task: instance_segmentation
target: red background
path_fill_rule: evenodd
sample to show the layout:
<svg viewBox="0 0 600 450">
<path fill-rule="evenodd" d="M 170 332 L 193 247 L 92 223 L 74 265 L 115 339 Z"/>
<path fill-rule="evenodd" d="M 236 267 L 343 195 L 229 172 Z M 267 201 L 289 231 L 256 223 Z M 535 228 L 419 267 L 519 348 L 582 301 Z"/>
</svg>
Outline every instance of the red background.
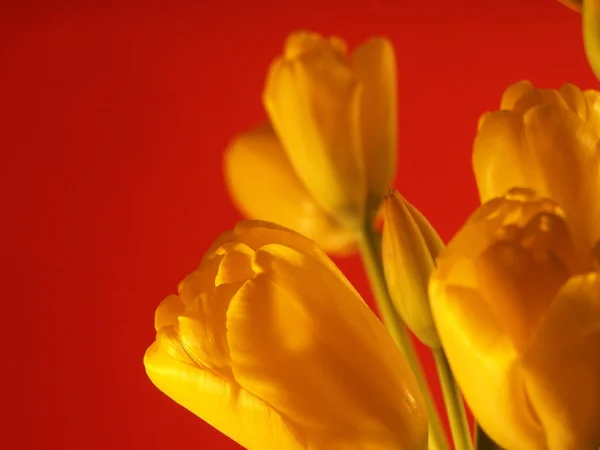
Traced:
<svg viewBox="0 0 600 450">
<path fill-rule="evenodd" d="M 447 241 L 478 203 L 470 168 L 470 153 L 478 115 L 498 106 L 502 90 L 510 83 L 527 77 L 539 86 L 558 87 L 567 80 L 587 89 L 598 85 L 587 66 L 581 45 L 579 16 L 552 0 L 430 0 L 425 2 L 392 0 L 222 1 L 208 0 L 194 2 L 75 4 L 4 2 L 0 8 L 0 195 L 2 210 L 2 342 L 0 447 L 8 449 L 234 449 L 239 447 L 157 391 L 145 376 L 141 356 L 154 338 L 153 315 L 156 306 L 198 262 L 211 241 L 240 218 L 223 187 L 221 156 L 231 137 L 264 118 L 260 95 L 268 63 L 280 50 L 287 32 L 300 28 L 341 35 L 353 46 L 374 33 L 388 36 L 396 47 L 399 71 L 399 168 L 396 186 L 428 216 Z M 366 298 L 370 298 L 358 257 L 336 260 Z"/>
</svg>

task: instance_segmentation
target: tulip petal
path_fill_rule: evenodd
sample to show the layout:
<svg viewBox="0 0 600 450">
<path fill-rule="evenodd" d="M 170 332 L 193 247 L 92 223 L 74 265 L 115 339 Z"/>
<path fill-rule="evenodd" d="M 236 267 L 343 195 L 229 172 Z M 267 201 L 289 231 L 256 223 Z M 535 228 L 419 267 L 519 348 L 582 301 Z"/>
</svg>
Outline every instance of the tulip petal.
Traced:
<svg viewBox="0 0 600 450">
<path fill-rule="evenodd" d="M 265 87 L 264 102 L 274 127 L 299 178 L 315 200 L 328 212 L 352 228 L 357 228 L 363 225 L 365 194 L 365 177 L 360 146 L 359 117 L 359 106 L 360 92 L 357 82 L 345 57 L 341 55 L 338 48 L 321 37 L 316 44 L 313 37 L 309 39 L 311 51 L 294 49 L 292 59 L 278 59 L 271 66 Z M 292 35 L 295 45 L 305 41 L 297 36 Z"/>
<path fill-rule="evenodd" d="M 431 290 L 432 309 L 438 332 L 449 360 L 452 371 L 458 382 L 465 398 L 482 428 L 505 448 L 525 448 L 538 449 L 537 443 L 543 438 L 542 429 L 529 411 L 527 393 L 519 375 L 518 356 L 511 341 L 506 338 L 501 322 L 476 290 L 456 285 L 448 285 L 432 279 Z"/>
<path fill-rule="evenodd" d="M 361 45 L 353 52 L 352 57 L 356 76 L 361 83 L 362 93 L 360 100 L 360 114 L 362 145 L 362 149 L 369 191 L 373 204 L 371 208 L 374 212 L 394 181 L 397 162 L 397 87 L 396 64 L 393 46 L 386 38 L 374 38 Z"/>
<path fill-rule="evenodd" d="M 425 448 L 427 439 L 426 419 L 417 411 L 422 400 L 412 395 L 418 391 L 409 368 L 383 326 L 356 293 L 348 290 L 344 281 L 320 262 L 301 251 L 274 244 L 262 248 L 257 252 L 254 264 L 259 273 L 241 289 L 231 302 L 227 324 L 233 371 L 240 385 L 265 400 L 303 430 L 303 438 L 317 449 L 410 449 Z"/>
<path fill-rule="evenodd" d="M 242 135 L 232 142 L 225 155 L 225 169 L 227 185 L 233 199 L 237 206 L 246 216 L 275 222 L 299 232 L 317 241 L 325 250 L 335 253 L 347 253 L 355 250 L 355 237 L 328 214 L 317 204 L 294 172 L 277 137 L 271 127 L 266 126 Z"/>
<path fill-rule="evenodd" d="M 531 332 L 538 326 L 540 318 L 548 308 L 553 297 L 568 278 L 568 273 L 559 258 L 544 251 L 537 254 L 515 243 L 507 242 L 497 242 L 489 247 L 475 262 L 477 273 L 479 291 L 504 324 L 508 336 L 512 339 L 516 349 L 520 351 L 529 345 Z"/>
<path fill-rule="evenodd" d="M 530 387 L 523 377 L 521 362 L 534 341 L 535 330 L 541 326 L 544 317 L 552 308 L 551 302 L 572 271 L 575 252 L 565 221 L 564 212 L 549 200 L 542 198 L 527 190 L 513 189 L 504 197 L 493 200 L 482 206 L 452 240 L 437 260 L 437 268 L 431 277 L 429 290 L 431 307 L 438 334 L 448 357 L 449 363 L 469 405 L 486 433 L 505 448 L 544 449 L 545 434 L 538 417 L 531 407 Z"/>
<path fill-rule="evenodd" d="M 185 312 L 185 307 L 179 296 L 171 295 L 164 300 L 163 300 L 157 309 L 155 315 L 155 330 L 157 331 L 164 327 L 174 325 L 177 323 L 177 317 Z"/>
<path fill-rule="evenodd" d="M 594 272 L 572 278 L 558 294 L 542 325 L 538 330 L 528 353 L 524 358 L 523 366 L 532 405 L 547 434 L 548 449 L 585 448 L 597 448 L 600 444 L 600 351 L 600 276 Z"/>
<path fill-rule="evenodd" d="M 512 187 L 528 187 L 532 184 L 536 184 L 535 172 L 529 174 L 524 173 L 524 169 L 529 167 L 530 156 L 522 144 L 522 121 L 518 115 L 510 111 L 502 111 L 487 114 L 474 141 L 473 156 L 473 167 L 481 202 L 484 203 L 494 198 L 501 196 Z"/>
<path fill-rule="evenodd" d="M 527 146 L 535 150 L 535 163 L 537 167 L 539 184 L 535 186 L 527 186 L 535 189 L 542 195 L 546 195 L 562 206 L 565 211 L 574 236 L 581 239 L 580 251 L 587 251 L 600 237 L 600 206 L 595 198 L 600 189 L 600 153 L 598 149 L 598 136 L 587 132 L 583 122 L 569 110 L 554 108 L 550 106 L 542 106 L 532 110 L 525 118 L 529 125 L 525 130 L 524 138 Z"/>
<path fill-rule="evenodd" d="M 573 234 L 578 240 L 579 252 L 583 255 L 600 236 L 600 204 L 594 200 L 600 188 L 600 153 L 598 149 L 598 136 L 571 109 L 550 104 L 535 107 L 527 111 L 523 118 L 510 110 L 493 113 L 487 117 L 475 140 L 473 158 L 473 165 L 482 202 L 501 196 L 511 187 L 523 187 L 535 190 L 541 195 L 549 197 L 563 207 L 566 212 Z M 577 106 L 579 102 L 575 95 L 569 94 L 569 103 Z M 587 114 L 580 109 L 579 114 Z"/>
<path fill-rule="evenodd" d="M 172 352 L 165 350 L 165 346 L 175 345 L 158 339 L 147 351 L 144 360 L 147 373 L 152 382 L 166 395 L 217 429 L 225 432 L 230 437 L 248 449 L 273 450 L 303 450 L 307 448 L 302 441 L 295 438 L 293 431 L 282 416 L 262 400 L 204 368 L 190 363 L 189 359 L 172 357 Z"/>
<path fill-rule="evenodd" d="M 500 110 L 512 110 L 515 106 L 518 101 L 526 94 L 534 89 L 532 83 L 526 80 L 521 81 L 511 85 L 505 90 L 502 96 L 500 107 Z"/>
</svg>

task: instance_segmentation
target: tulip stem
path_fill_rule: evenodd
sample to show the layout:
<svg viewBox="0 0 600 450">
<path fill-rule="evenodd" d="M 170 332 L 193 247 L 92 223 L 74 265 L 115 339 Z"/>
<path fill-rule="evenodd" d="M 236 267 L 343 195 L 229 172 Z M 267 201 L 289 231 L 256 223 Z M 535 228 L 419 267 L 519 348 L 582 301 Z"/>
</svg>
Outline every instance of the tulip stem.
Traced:
<svg viewBox="0 0 600 450">
<path fill-rule="evenodd" d="M 359 236 L 359 242 L 361 255 L 374 297 L 383 321 L 390 334 L 405 356 L 415 376 L 427 409 L 431 437 L 434 441 L 438 450 L 449 450 L 447 439 L 434 401 L 427 381 L 413 343 L 400 317 L 393 307 L 386 283 L 382 264 L 380 256 L 381 238 L 379 234 L 369 226 Z"/>
<path fill-rule="evenodd" d="M 432 349 L 432 351 L 442 390 L 448 416 L 451 432 L 456 450 L 473 450 L 469 427 L 461 392 L 456 383 L 444 351 L 442 348 Z"/>
</svg>

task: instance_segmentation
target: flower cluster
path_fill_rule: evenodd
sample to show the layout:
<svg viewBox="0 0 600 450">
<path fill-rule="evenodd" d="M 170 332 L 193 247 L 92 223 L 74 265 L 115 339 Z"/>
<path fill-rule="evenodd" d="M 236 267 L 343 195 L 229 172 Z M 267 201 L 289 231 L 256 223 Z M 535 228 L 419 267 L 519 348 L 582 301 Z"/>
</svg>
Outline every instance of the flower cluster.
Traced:
<svg viewBox="0 0 600 450">
<path fill-rule="evenodd" d="M 219 237 L 203 258 L 200 266 L 180 283 L 178 294 L 167 297 L 156 310 L 156 338 L 143 360 L 150 380 L 164 393 L 248 449 L 375 450 L 451 449 L 407 329 L 430 349 L 435 360 L 447 410 L 452 440 L 455 449 L 564 450 L 596 450 L 600 443 L 600 91 L 584 91 L 568 83 L 558 89 L 538 89 L 525 80 L 506 88 L 497 111 L 483 113 L 473 140 L 473 168 L 481 204 L 446 246 L 419 210 L 393 188 L 396 163 L 396 64 L 391 42 L 374 37 L 351 52 L 339 37 L 326 38 L 311 32 L 295 32 L 286 40 L 282 56 L 275 59 L 268 73 L 263 99 L 269 122 L 234 139 L 225 154 L 226 181 L 233 200 L 249 218 Z M 326 253 L 361 252 L 382 320 L 378 319 Z M 600 67 L 596 28 L 598 1 L 564 1 L 582 14 L 586 49 L 592 68 Z M 475 443 L 465 414 L 463 395 L 477 422 Z M 376 219 L 383 221 L 381 234 Z"/>
</svg>

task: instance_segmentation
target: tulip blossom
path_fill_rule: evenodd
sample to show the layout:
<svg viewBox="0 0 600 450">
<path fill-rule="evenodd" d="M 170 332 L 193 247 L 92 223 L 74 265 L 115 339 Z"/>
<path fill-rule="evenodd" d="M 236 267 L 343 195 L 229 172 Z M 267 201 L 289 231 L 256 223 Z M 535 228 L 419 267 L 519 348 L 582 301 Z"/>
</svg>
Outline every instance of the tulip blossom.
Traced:
<svg viewBox="0 0 600 450">
<path fill-rule="evenodd" d="M 427 291 L 428 279 L 434 268 L 434 260 L 445 246 L 435 230 L 421 213 L 397 192 L 393 190 L 384 202 L 383 215 L 382 256 L 387 284 L 394 305 L 405 323 L 422 342 L 431 347 L 438 348 L 440 345 L 431 314 Z"/>
<path fill-rule="evenodd" d="M 474 142 L 473 163 L 477 184 L 482 202 L 501 196 L 512 187 L 530 188 L 559 204 L 565 211 L 575 244 L 581 258 L 590 258 L 589 250 L 600 238 L 600 203 L 597 196 L 600 191 L 600 153 L 598 145 L 600 137 L 600 93 L 596 91 L 582 91 L 570 84 L 566 84 L 558 90 L 536 89 L 529 82 L 523 81 L 511 86 L 504 92 L 499 111 L 485 114 L 480 121 L 478 133 Z"/>
<path fill-rule="evenodd" d="M 250 221 L 241 223 L 218 239 L 203 259 L 198 269 L 186 277 L 179 287 L 179 293 L 166 298 L 156 312 L 156 340 L 147 351 L 144 362 L 149 377 L 162 392 L 245 447 L 258 450 L 331 449 L 413 450 L 427 448 L 427 421 L 416 381 L 405 360 L 380 322 L 329 258 L 310 240 L 290 230 L 266 222 Z"/>
<path fill-rule="evenodd" d="M 373 219 L 382 200 L 394 179 L 396 166 L 397 121 L 395 57 L 391 44 L 383 38 L 374 38 L 356 48 L 352 54 L 348 54 L 345 43 L 337 37 L 325 38 L 315 33 L 297 32 L 290 35 L 285 44 L 284 54 L 273 62 L 269 71 L 264 92 L 264 101 L 272 126 L 240 135 L 228 148 L 225 167 L 230 192 L 241 210 L 249 217 L 270 220 L 292 228 L 314 239 L 328 251 L 338 252 L 351 250 L 356 242 L 356 233 Z"/>
<path fill-rule="evenodd" d="M 327 251 L 340 254 L 352 252 L 355 248 L 355 233 L 345 227 L 333 216 L 325 212 L 310 194 L 295 173 L 283 149 L 279 140 L 271 126 L 267 125 L 251 131 L 235 139 L 228 148 L 225 158 L 228 188 L 238 208 L 248 216 L 264 219 L 298 231 L 315 240 Z"/>
<path fill-rule="evenodd" d="M 532 450 L 596 449 L 600 443 L 600 290 L 598 247 L 589 247 L 585 258 L 576 246 L 568 214 L 552 200 L 523 188 L 510 190 L 506 195 L 491 200 L 479 208 L 443 251 L 430 281 L 430 301 L 437 330 L 455 377 L 480 425 L 502 448 Z"/>
</svg>

